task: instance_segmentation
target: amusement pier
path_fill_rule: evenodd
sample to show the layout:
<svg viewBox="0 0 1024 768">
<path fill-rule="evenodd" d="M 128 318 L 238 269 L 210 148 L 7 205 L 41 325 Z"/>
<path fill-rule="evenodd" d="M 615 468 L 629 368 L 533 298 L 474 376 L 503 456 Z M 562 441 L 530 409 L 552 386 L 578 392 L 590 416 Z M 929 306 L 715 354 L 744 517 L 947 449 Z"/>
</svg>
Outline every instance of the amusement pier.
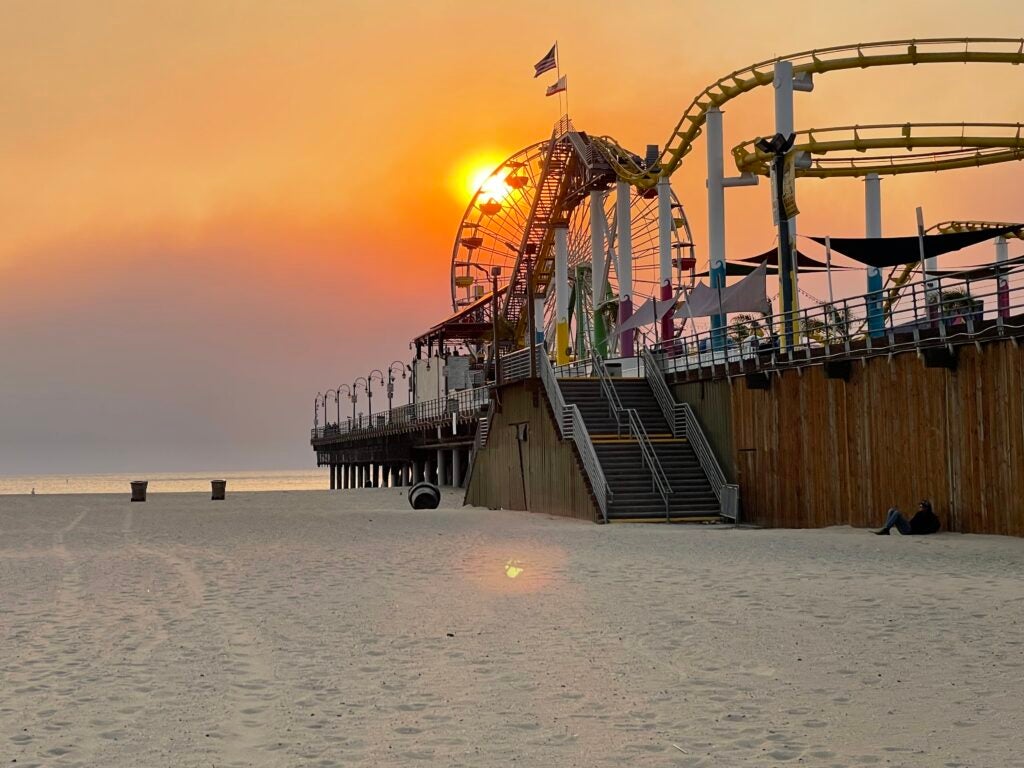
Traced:
<svg viewBox="0 0 1024 768">
<path fill-rule="evenodd" d="M 450 271 L 451 314 L 412 338 L 415 357 L 316 395 L 311 441 L 318 465 L 329 468 L 330 488 L 401 487 L 424 480 L 464 490 L 466 504 L 568 516 L 595 522 L 735 522 L 768 527 L 875 526 L 888 507 L 914 508 L 920 498 L 929 498 L 947 531 L 1024 535 L 1024 353 L 1024 255 L 1009 253 L 1024 237 L 1024 222 L 991 221 L 966 213 L 961 219 L 930 223 L 918 207 L 916 232 L 886 233 L 882 221 L 882 180 L 888 176 L 976 167 L 1024 159 L 1021 123 L 911 122 L 806 128 L 795 124 L 794 108 L 834 71 L 906 67 L 955 62 L 980 68 L 1024 64 L 1024 39 L 948 38 L 865 43 L 796 53 L 737 69 L 694 97 L 665 143 L 635 152 L 562 116 L 550 135 L 507 158 L 476 191 L 456 229 Z M 798 232 L 800 179 L 862 178 L 864 216 L 841 232 Z M 726 253 L 726 191 L 732 187 L 769 184 L 778 236 L 759 253 Z M 775 102 L 762 134 L 733 147 L 729 169 L 723 138 L 724 104 L 758 88 L 772 88 Z M 707 178 L 707 243 L 694 243 L 684 201 L 672 191 L 672 175 L 681 169 Z M 946 257 L 972 245 L 986 254 L 969 267 L 949 265 Z M 829 296 L 813 297 L 799 284 L 808 275 L 824 276 Z M 409 379 L 409 403 L 393 404 L 398 378 Z M 373 394 L 387 396 L 388 408 L 373 412 Z M 703 144 L 704 166 L 690 152 Z"/>
</svg>

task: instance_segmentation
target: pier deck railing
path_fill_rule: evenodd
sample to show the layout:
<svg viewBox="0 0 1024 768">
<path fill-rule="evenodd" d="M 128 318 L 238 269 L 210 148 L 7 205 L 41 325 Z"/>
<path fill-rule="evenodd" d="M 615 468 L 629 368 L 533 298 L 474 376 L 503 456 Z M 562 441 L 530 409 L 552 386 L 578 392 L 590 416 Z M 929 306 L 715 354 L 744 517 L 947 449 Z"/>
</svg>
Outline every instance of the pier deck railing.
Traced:
<svg viewBox="0 0 1024 768">
<path fill-rule="evenodd" d="M 393 434 L 420 427 L 450 422 L 452 418 L 471 418 L 482 414 L 490 402 L 490 386 L 451 392 L 447 397 L 428 400 L 402 406 L 370 416 L 359 414 L 355 420 L 348 418 L 341 423 L 314 427 L 311 431 L 311 440 L 322 440 L 334 437 Z"/>
<path fill-rule="evenodd" d="M 903 286 L 897 297 L 884 290 L 800 309 L 792 313 L 747 317 L 743 323 L 716 330 L 684 331 L 679 337 L 651 346 L 666 374 L 680 374 L 686 377 L 709 378 L 814 365 L 835 358 L 858 358 L 946 347 L 950 352 L 956 345 L 1024 334 L 1024 263 L 1003 267 L 998 284 L 991 276 L 977 277 L 979 267 L 957 273 L 932 276 Z M 789 344 L 782 334 L 787 321 L 793 329 Z M 892 304 L 888 311 L 883 307 L 891 298 Z"/>
</svg>

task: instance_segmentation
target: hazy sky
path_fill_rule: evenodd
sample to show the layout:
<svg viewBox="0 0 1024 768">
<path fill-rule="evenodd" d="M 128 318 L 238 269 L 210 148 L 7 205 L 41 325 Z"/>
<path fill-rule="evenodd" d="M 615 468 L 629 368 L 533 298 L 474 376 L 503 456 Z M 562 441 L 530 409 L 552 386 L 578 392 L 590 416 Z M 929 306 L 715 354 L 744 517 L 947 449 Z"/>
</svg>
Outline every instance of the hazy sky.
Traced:
<svg viewBox="0 0 1024 768">
<path fill-rule="evenodd" d="M 410 355 L 407 342 L 449 310 L 447 276 L 454 231 L 467 201 L 465 178 L 486 158 L 501 158 L 548 135 L 558 112 L 531 67 L 557 37 L 570 86 L 572 117 L 580 129 L 611 135 L 641 152 L 647 143 L 663 143 L 693 95 L 721 75 L 773 55 L 837 44 L 908 37 L 1024 35 L 1024 6 L 1016 0 L 886 0 L 788 2 L 789 17 L 773 19 L 749 2 L 390 2 L 227 0 L 6 0 L 0 38 L 0 405 L 0 473 L 308 467 L 312 395 Z M 873 122 L 1024 120 L 1024 67 L 951 65 L 831 74 L 819 78 L 814 94 L 797 94 L 798 128 Z M 1023 219 L 1022 166 L 1015 164 L 883 182 L 885 233 L 912 234 L 915 205 L 923 205 L 929 223 L 951 218 Z M 851 181 L 802 181 L 800 231 L 863 234 L 862 183 Z M 729 254 L 740 257 L 769 248 L 774 240 L 764 185 L 728 192 Z M 694 226 L 700 257 L 706 259 L 703 142 L 672 179 Z M 727 106 L 725 146 L 772 130 L 770 88 Z"/>
</svg>

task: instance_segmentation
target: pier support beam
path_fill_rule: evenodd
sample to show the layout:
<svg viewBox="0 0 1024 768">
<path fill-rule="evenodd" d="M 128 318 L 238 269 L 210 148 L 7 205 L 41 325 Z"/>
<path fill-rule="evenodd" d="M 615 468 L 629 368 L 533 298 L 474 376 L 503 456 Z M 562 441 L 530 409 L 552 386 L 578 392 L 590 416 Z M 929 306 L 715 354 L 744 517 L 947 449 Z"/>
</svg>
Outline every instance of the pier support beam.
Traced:
<svg viewBox="0 0 1024 768">
<path fill-rule="evenodd" d="M 632 249 L 631 228 L 632 224 L 631 201 L 631 185 L 625 181 L 619 179 L 616 183 L 616 239 L 618 260 L 619 304 L 619 323 L 623 324 L 631 318 L 633 313 L 632 298 Z M 620 356 L 626 358 L 634 357 L 634 330 L 629 330 L 620 334 Z"/>
<path fill-rule="evenodd" d="M 880 176 L 874 172 L 865 176 L 865 234 L 867 238 L 882 238 L 882 232 Z M 879 268 L 869 266 L 867 270 L 868 314 L 868 325 L 871 336 L 876 337 L 884 335 L 884 322 L 882 307 L 883 278 Z"/>
<path fill-rule="evenodd" d="M 663 300 L 671 300 L 674 295 L 672 280 L 672 242 L 673 220 L 671 202 L 671 189 L 668 177 L 662 176 L 657 182 L 658 206 L 659 288 L 659 298 Z M 673 322 L 672 313 L 668 312 L 660 321 L 659 341 L 664 342 L 670 340 L 673 334 Z"/>
<path fill-rule="evenodd" d="M 555 355 L 557 364 L 562 365 L 570 361 L 570 346 L 568 321 L 569 301 L 568 260 L 568 231 L 566 223 L 555 224 L 554 235 L 555 265 L 555 290 L 556 312 L 555 335 Z"/>
<path fill-rule="evenodd" d="M 607 358 L 606 331 L 603 318 L 596 310 L 605 299 L 606 287 L 604 195 L 600 190 L 590 191 L 591 256 L 592 306 L 595 311 L 592 320 L 592 348 L 598 357 Z"/>
<path fill-rule="evenodd" d="M 437 485 L 442 486 L 446 485 L 447 464 L 446 459 L 446 455 L 447 451 L 444 449 L 437 449 Z"/>
<path fill-rule="evenodd" d="M 792 61 L 777 61 L 774 67 L 773 79 L 775 122 L 776 133 L 788 137 L 794 132 L 794 88 L 793 65 Z M 791 313 L 794 318 L 799 318 L 799 287 L 798 264 L 796 259 L 797 221 L 795 217 L 788 220 L 789 241 L 793 260 L 789 274 L 784 274 L 781 259 L 779 267 L 779 279 L 789 283 L 789 290 L 785 291 L 780 288 L 780 302 L 790 306 L 782 306 L 783 313 Z M 799 322 L 794 320 L 795 335 L 800 336 Z M 779 217 L 783 216 L 784 212 L 780 210 Z"/>
<path fill-rule="evenodd" d="M 374 463 L 371 466 L 372 477 L 371 480 L 371 487 L 375 488 L 380 487 L 380 476 L 379 472 L 380 468 L 378 464 Z"/>
<path fill-rule="evenodd" d="M 705 128 L 707 159 L 708 239 L 710 270 L 710 284 L 712 288 L 724 288 L 726 284 L 725 263 L 725 221 L 723 139 L 723 113 L 716 106 L 707 111 Z M 711 321 L 713 347 L 724 346 L 725 332 L 725 315 L 712 315 Z"/>
<path fill-rule="evenodd" d="M 459 447 L 452 450 L 452 487 L 462 487 L 462 451 Z"/>
<path fill-rule="evenodd" d="M 1005 319 L 1010 316 L 1010 289 L 1008 279 L 1004 276 L 1000 276 L 997 280 L 997 313 L 999 318 Z M 995 255 L 997 264 L 1002 265 L 1008 260 L 1008 244 L 1005 236 L 999 236 L 995 242 Z"/>
</svg>

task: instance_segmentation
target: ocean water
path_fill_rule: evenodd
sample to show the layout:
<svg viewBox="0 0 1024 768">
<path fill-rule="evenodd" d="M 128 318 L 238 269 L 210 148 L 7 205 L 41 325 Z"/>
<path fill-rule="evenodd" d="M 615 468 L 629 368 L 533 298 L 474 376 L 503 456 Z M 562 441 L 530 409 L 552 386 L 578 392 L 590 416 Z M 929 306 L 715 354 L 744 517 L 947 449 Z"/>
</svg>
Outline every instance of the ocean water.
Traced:
<svg viewBox="0 0 1024 768">
<path fill-rule="evenodd" d="M 133 474 L 33 475 L 7 476 L 0 475 L 0 495 L 29 494 L 34 488 L 35 494 L 86 494 L 117 493 L 130 494 L 130 480 L 148 480 L 148 493 L 209 492 L 211 479 L 226 479 L 228 491 L 324 490 L 330 486 L 327 468 L 304 470 L 208 472 L 196 472 Z"/>
</svg>

